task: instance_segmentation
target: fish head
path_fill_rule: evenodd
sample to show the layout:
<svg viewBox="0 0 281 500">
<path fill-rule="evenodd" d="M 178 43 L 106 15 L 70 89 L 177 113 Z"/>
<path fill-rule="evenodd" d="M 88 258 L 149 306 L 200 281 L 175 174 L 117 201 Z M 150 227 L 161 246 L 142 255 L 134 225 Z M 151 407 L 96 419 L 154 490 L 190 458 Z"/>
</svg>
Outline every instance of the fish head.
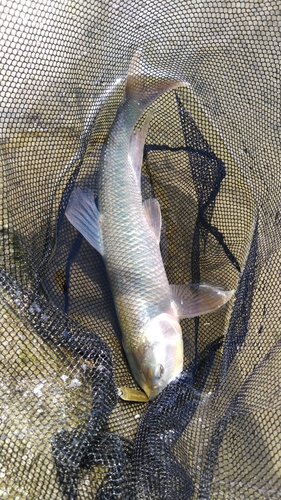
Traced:
<svg viewBox="0 0 281 500">
<path fill-rule="evenodd" d="M 180 374 L 183 368 L 183 345 L 181 328 L 177 320 L 168 314 L 162 313 L 151 320 L 144 330 L 141 337 L 138 347 L 134 352 L 134 354 L 130 353 L 128 357 L 133 375 L 150 400 L 155 399 L 158 394 L 173 380 Z"/>
</svg>

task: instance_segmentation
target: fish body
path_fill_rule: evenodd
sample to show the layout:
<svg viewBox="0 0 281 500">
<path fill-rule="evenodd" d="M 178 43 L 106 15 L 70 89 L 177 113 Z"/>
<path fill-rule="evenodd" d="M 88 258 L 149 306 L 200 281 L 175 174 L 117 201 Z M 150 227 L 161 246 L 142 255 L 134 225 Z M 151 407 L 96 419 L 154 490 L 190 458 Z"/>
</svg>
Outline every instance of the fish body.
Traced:
<svg viewBox="0 0 281 500">
<path fill-rule="evenodd" d="M 150 199 L 142 202 L 140 182 L 143 149 L 149 123 L 149 114 L 144 123 L 142 129 L 134 132 L 135 125 L 149 104 L 164 92 L 184 84 L 179 81 L 160 78 L 150 82 L 143 73 L 143 66 L 137 53 L 131 63 L 127 77 L 123 102 L 120 105 L 101 156 L 99 174 L 99 208 L 97 208 L 93 195 L 90 190 L 83 191 L 78 188 L 72 194 L 66 212 L 68 219 L 103 256 L 106 266 L 122 333 L 122 343 L 133 375 L 150 400 L 154 399 L 166 386 L 180 374 L 183 368 L 183 345 L 181 328 L 179 322 L 180 318 L 189 317 L 208 312 L 219 307 L 229 299 L 232 293 L 205 285 L 169 285 L 161 255 L 159 244 L 161 229 L 161 216 L 160 205 L 156 199 Z"/>
</svg>

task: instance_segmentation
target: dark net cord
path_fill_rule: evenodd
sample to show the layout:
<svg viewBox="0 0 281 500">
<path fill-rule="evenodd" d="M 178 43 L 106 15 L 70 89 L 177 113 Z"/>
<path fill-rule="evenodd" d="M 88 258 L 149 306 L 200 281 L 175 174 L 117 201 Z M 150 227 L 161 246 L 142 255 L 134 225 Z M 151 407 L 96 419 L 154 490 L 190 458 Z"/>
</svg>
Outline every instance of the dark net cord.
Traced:
<svg viewBox="0 0 281 500">
<path fill-rule="evenodd" d="M 11 499 L 54 500 L 151 500 L 276 500 L 281 497 L 280 390 L 281 351 L 280 346 L 280 246 L 281 236 L 280 213 L 280 8 L 277 2 L 193 1 L 144 2 L 100 1 L 32 2 L 15 0 L 0 5 L 1 98 L 0 151 L 0 395 L 0 497 Z M 152 104 L 150 125 L 144 148 L 141 183 L 143 201 L 155 196 L 161 205 L 162 227 L 160 246 L 169 283 L 211 283 L 236 293 L 228 304 L 215 313 L 181 321 L 184 347 L 184 371 L 152 403 L 124 401 L 120 387 L 139 392 L 121 345 L 121 333 L 103 259 L 70 224 L 64 214 L 74 186 L 91 189 L 98 205 L 99 163 L 106 138 L 121 101 L 129 64 L 138 49 L 151 79 L 159 74 L 186 81 L 187 86 L 164 94 Z"/>
</svg>

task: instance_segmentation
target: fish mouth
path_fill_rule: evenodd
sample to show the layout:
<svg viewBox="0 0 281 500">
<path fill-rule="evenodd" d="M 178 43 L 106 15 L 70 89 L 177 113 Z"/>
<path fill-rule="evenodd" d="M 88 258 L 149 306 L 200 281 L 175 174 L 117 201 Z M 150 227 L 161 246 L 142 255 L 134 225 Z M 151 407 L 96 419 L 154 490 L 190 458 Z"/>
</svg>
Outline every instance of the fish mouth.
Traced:
<svg viewBox="0 0 281 500">
<path fill-rule="evenodd" d="M 156 399 L 158 395 L 162 393 L 163 390 L 166 386 L 165 387 L 157 389 L 158 390 L 150 391 L 145 391 L 149 399 L 149 401 L 154 401 Z"/>
<path fill-rule="evenodd" d="M 144 374 L 144 370 L 140 363 L 140 360 L 132 352 L 128 351 L 126 353 L 130 368 L 133 375 L 135 379 L 138 384 L 148 397 L 149 401 L 153 401 L 165 387 L 167 384 L 155 385 L 152 388 L 152 384 L 147 384 L 147 378 Z"/>
<path fill-rule="evenodd" d="M 140 383 L 141 387 L 148 397 L 149 401 L 151 401 L 155 400 L 158 395 L 168 386 L 170 382 L 174 380 L 176 376 L 174 375 L 175 376 L 171 376 L 169 380 L 162 380 L 161 383 L 153 385 L 153 386 L 148 384 L 143 379 Z"/>
<path fill-rule="evenodd" d="M 148 396 L 149 401 L 151 401 L 151 402 L 155 400 L 160 393 L 162 391 L 156 393 L 152 393 L 149 395 Z"/>
</svg>

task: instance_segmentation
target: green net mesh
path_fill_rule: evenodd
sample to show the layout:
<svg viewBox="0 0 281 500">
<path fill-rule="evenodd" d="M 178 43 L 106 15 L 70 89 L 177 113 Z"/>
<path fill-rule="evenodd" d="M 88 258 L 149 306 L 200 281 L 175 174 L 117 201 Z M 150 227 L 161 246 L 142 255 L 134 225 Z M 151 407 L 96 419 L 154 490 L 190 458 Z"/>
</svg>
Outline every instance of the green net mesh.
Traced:
<svg viewBox="0 0 281 500">
<path fill-rule="evenodd" d="M 1 302 L 0 307 L 0 378 L 1 400 L 0 429 L 0 497 L 10 499 L 104 499 L 205 499 L 276 499 L 281 497 L 280 388 L 281 349 L 280 336 L 280 243 L 281 239 L 280 190 L 280 42 L 281 10 L 277 2 L 173 1 L 54 1 L 3 0 L 0 7 L 1 98 L 0 155 L 0 247 Z M 161 250 L 169 283 L 208 282 L 236 290 L 235 297 L 217 313 L 181 321 L 184 344 L 184 372 L 151 403 L 124 401 L 120 396 L 120 387 L 139 388 L 131 375 L 120 341 L 120 331 L 103 259 L 67 221 L 64 211 L 74 185 L 89 187 L 97 197 L 97 175 L 101 150 L 123 95 L 125 78 L 132 56 L 139 48 L 148 67 L 186 81 L 189 85 L 162 95 L 153 105 L 153 115 L 145 145 L 142 173 L 142 198 L 153 195 L 160 201 L 163 223 Z"/>
</svg>

